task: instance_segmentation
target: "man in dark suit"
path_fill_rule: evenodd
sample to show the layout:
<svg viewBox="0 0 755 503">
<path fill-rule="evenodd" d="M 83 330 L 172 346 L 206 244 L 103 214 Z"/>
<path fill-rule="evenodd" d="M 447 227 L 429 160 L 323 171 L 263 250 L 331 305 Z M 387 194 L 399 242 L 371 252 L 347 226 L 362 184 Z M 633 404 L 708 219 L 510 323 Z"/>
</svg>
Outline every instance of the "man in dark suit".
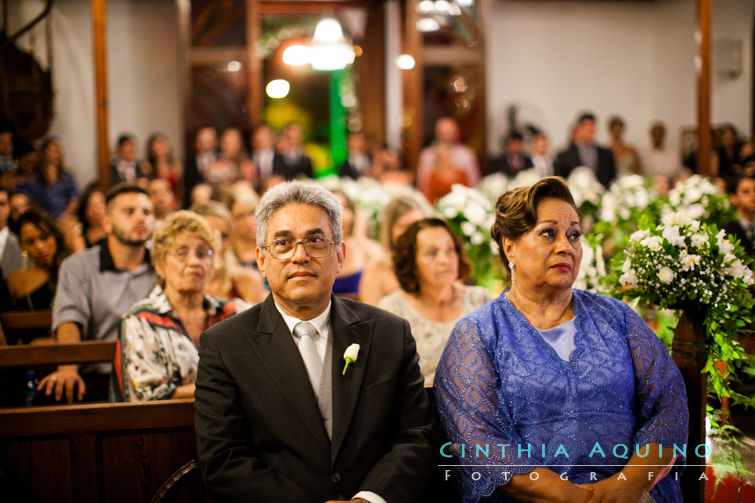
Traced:
<svg viewBox="0 0 755 503">
<path fill-rule="evenodd" d="M 272 131 L 269 126 L 263 124 L 256 127 L 253 131 L 251 140 L 252 148 L 252 157 L 257 171 L 256 176 L 256 184 L 260 189 L 265 186 L 265 181 L 270 178 L 273 174 L 282 171 L 284 161 L 282 155 L 275 151 L 275 139 Z"/>
<path fill-rule="evenodd" d="M 185 162 L 183 182 L 183 207 L 188 208 L 192 206 L 192 192 L 195 186 L 205 182 L 206 177 L 217 158 L 217 135 L 216 130 L 212 127 L 203 127 L 198 130 L 195 137 L 194 151 L 193 155 L 188 156 Z"/>
<path fill-rule="evenodd" d="M 584 166 L 590 169 L 601 183 L 607 187 L 616 177 L 616 171 L 614 157 L 611 150 L 599 146 L 594 142 L 595 130 L 595 116 L 590 113 L 584 113 L 578 117 L 573 134 L 573 140 L 568 149 L 560 152 L 554 161 L 554 174 L 567 178 L 574 168 Z"/>
<path fill-rule="evenodd" d="M 281 144 L 284 145 L 284 149 L 280 152 L 284 161 L 273 168 L 273 174 L 289 180 L 302 176 L 309 178 L 314 178 L 312 161 L 308 156 L 303 153 L 302 145 L 303 141 L 303 134 L 302 127 L 296 123 L 289 123 L 284 129 L 282 136 L 283 136 Z"/>
<path fill-rule="evenodd" d="M 516 131 L 512 131 L 506 138 L 504 146 L 504 151 L 500 156 L 493 158 L 490 162 L 490 173 L 500 172 L 507 176 L 514 176 L 524 170 L 534 168 L 533 160 L 524 152 L 523 135 Z"/>
<path fill-rule="evenodd" d="M 135 141 L 133 136 L 127 134 L 123 134 L 118 137 L 117 142 L 116 156 L 111 163 L 111 187 L 123 183 L 134 183 L 146 177 L 142 171 L 140 162 L 136 157 Z"/>
<path fill-rule="evenodd" d="M 200 340 L 200 357 L 195 396 L 195 425 L 200 466 L 207 486 L 221 501 L 273 501 L 294 502 L 357 501 L 401 503 L 418 501 L 426 489 L 434 458 L 430 440 L 433 419 L 419 370 L 414 340 L 407 322 L 375 307 L 332 296 L 332 286 L 345 257 L 339 201 L 318 184 L 295 181 L 274 186 L 266 193 L 257 209 L 257 264 L 270 285 L 271 295 L 262 303 L 205 331 Z"/>
</svg>

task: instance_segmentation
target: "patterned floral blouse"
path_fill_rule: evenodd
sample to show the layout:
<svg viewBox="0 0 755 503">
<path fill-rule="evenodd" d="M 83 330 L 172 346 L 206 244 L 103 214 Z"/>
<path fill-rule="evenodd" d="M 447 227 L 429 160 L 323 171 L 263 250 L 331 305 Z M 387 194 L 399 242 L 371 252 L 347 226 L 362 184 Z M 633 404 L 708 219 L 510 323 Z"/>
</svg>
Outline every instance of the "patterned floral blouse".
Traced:
<svg viewBox="0 0 755 503">
<path fill-rule="evenodd" d="M 496 487 L 506 484 L 513 475 L 530 472 L 535 467 L 547 467 L 577 484 L 590 482 L 591 473 L 596 473 L 599 480 L 617 473 L 639 446 L 639 455 L 649 455 L 642 447 L 650 443 L 662 444 L 665 449 L 686 444 L 688 416 L 685 387 L 679 371 L 661 341 L 631 308 L 618 300 L 574 289 L 572 307 L 576 327 L 575 348 L 568 362 L 563 360 L 507 298 L 507 291 L 460 321 L 454 329 L 438 366 L 434 385 L 439 417 L 449 440 L 459 446 L 456 452 L 465 503 L 481 501 L 516 501 L 493 494 Z M 657 503 L 680 503 L 682 499 L 675 473 L 683 467 L 685 460 L 680 456 L 673 471 L 659 482 L 649 493 Z"/>
<path fill-rule="evenodd" d="M 161 287 L 158 285 L 152 290 L 147 298 L 134 304 L 129 312 L 123 317 L 120 329 L 121 359 L 121 367 L 123 378 L 123 401 L 142 401 L 168 399 L 173 395 L 177 387 L 195 382 L 199 356 L 198 349 L 191 340 Z M 250 305 L 238 299 L 226 302 L 205 294 L 204 306 L 208 316 L 208 327 L 228 317 L 249 307 Z"/>
</svg>

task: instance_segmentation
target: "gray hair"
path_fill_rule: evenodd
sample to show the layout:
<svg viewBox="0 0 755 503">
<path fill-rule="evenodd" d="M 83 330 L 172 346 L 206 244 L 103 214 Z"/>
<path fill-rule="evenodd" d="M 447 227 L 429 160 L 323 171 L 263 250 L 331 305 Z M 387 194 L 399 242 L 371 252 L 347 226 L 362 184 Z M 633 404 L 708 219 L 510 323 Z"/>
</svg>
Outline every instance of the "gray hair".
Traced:
<svg viewBox="0 0 755 503">
<path fill-rule="evenodd" d="M 257 227 L 256 242 L 258 247 L 264 250 L 267 228 L 269 220 L 276 211 L 291 203 L 298 203 L 310 205 L 320 209 L 325 213 L 330 225 L 334 241 L 339 243 L 343 240 L 342 221 L 342 206 L 338 199 L 329 191 L 317 183 L 301 181 L 292 181 L 275 185 L 266 192 L 262 198 L 255 212 Z"/>
</svg>

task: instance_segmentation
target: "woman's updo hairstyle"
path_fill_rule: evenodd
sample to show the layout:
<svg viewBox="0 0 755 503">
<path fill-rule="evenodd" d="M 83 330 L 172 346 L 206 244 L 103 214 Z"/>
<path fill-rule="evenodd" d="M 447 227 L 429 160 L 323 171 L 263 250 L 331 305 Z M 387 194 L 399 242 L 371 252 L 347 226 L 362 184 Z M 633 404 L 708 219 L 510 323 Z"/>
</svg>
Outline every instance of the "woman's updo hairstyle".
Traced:
<svg viewBox="0 0 755 503">
<path fill-rule="evenodd" d="M 504 237 L 513 241 L 531 230 L 537 222 L 537 207 L 541 201 L 552 198 L 561 200 L 572 206 L 579 215 L 577 207 L 566 183 L 562 177 L 547 177 L 528 187 L 522 187 L 507 191 L 498 198 L 495 208 L 495 221 L 491 228 L 491 236 L 498 245 L 500 258 L 506 269 L 510 271 L 509 263 L 504 251 L 502 241 Z"/>
</svg>

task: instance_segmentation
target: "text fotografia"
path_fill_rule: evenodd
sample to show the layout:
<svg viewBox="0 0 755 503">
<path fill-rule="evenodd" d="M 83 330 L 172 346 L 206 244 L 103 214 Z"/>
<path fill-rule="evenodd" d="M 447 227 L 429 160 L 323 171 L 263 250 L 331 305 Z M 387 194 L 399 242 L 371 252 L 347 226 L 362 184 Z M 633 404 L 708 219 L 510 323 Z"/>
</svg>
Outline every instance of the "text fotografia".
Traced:
<svg viewBox="0 0 755 503">
<path fill-rule="evenodd" d="M 539 449 L 531 444 L 475 444 L 470 446 L 448 442 L 440 446 L 440 454 L 446 458 L 456 457 L 464 460 L 475 459 L 489 460 L 490 458 L 510 461 L 512 457 L 528 459 L 534 456 L 561 458 L 565 461 L 570 457 L 566 448 L 561 444 L 547 452 L 546 444 L 541 444 Z M 657 443 L 657 448 L 651 448 L 650 444 L 638 445 L 616 444 L 612 446 L 603 446 L 597 441 L 589 454 L 589 458 L 600 459 L 605 459 L 608 451 L 614 458 L 629 459 L 635 454 L 641 458 L 653 457 L 654 453 L 659 459 L 670 451 L 674 457 L 687 457 L 688 444 L 665 446 Z M 706 444 L 698 444 L 693 450 L 695 456 L 702 459 L 710 455 L 710 447 Z"/>
</svg>

